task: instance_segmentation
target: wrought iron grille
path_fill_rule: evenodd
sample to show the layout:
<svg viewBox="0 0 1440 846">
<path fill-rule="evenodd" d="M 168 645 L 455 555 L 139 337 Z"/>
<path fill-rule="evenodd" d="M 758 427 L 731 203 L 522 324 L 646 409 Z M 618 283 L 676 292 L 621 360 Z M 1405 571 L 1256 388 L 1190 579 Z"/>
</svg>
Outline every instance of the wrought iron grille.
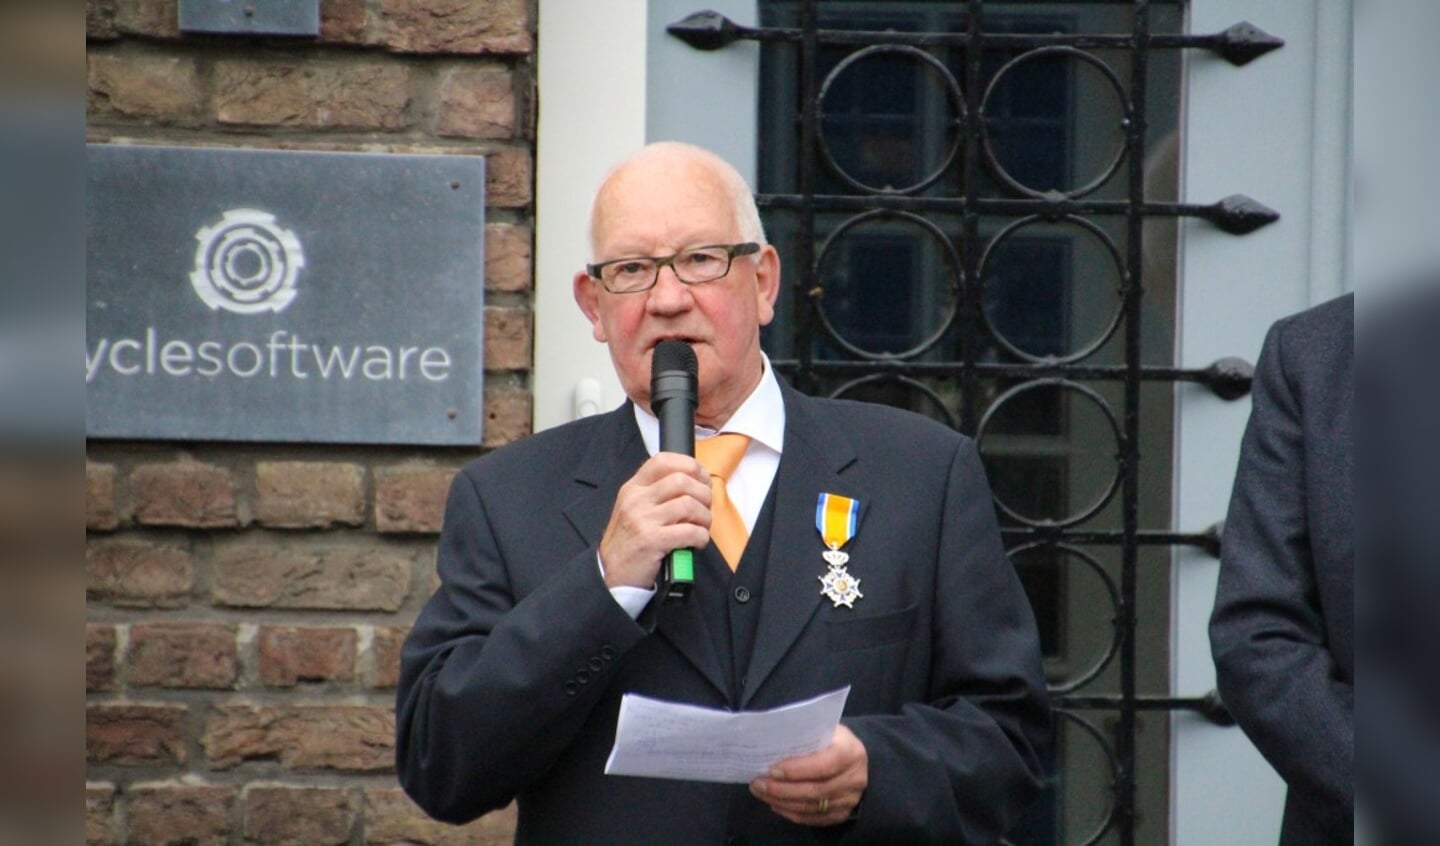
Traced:
<svg viewBox="0 0 1440 846">
<path fill-rule="evenodd" d="M 1209 35 L 1184 34 L 1181 2 L 1001 3 L 760 1 L 761 27 L 742 26 L 714 12 L 697 12 L 669 26 L 669 33 L 699 50 L 718 50 L 740 40 L 760 43 L 762 59 L 759 201 L 767 228 L 785 257 L 790 287 L 764 340 L 775 367 L 803 391 L 887 402 L 920 410 L 976 437 L 990 471 L 1007 546 L 1038 612 L 1058 722 L 1101 752 L 1089 758 L 1061 750 L 1050 790 L 1015 842 L 1135 844 L 1144 806 L 1136 797 L 1148 774 L 1162 784 L 1156 831 L 1164 831 L 1164 759 L 1157 774 L 1140 767 L 1136 739 L 1142 714 L 1189 709 L 1225 724 L 1229 717 L 1215 695 L 1185 698 L 1141 690 L 1137 626 L 1147 613 L 1138 584 L 1169 563 L 1168 549 L 1187 544 L 1218 554 L 1219 526 L 1194 533 L 1142 526 L 1142 428 L 1179 382 L 1198 382 L 1228 400 L 1248 392 L 1251 366 L 1235 358 L 1193 371 L 1174 367 L 1170 344 L 1145 343 L 1147 325 L 1163 321 L 1143 303 L 1174 278 L 1153 260 L 1166 235 L 1156 225 L 1198 217 L 1238 237 L 1274 221 L 1279 214 L 1240 194 L 1202 205 L 1175 201 L 1154 178 L 1155 163 L 1174 153 L 1174 139 L 1152 137 L 1152 68 L 1166 65 L 1177 81 L 1179 52 L 1204 49 L 1239 67 L 1284 44 L 1245 22 Z M 1064 661 L 1065 616 L 1085 610 L 1064 594 L 1067 575 L 1086 572 L 1109 613 L 1097 651 L 1084 663 Z M 1111 147 L 1095 152 L 1094 103 L 1104 100 L 1113 112 Z M 1066 797 L 1085 780 L 1101 782 L 1100 793 Z M 1093 487 L 1076 498 L 1073 488 L 1083 476 Z M 1061 809 L 1066 802 L 1089 804 L 1079 815 Z"/>
</svg>

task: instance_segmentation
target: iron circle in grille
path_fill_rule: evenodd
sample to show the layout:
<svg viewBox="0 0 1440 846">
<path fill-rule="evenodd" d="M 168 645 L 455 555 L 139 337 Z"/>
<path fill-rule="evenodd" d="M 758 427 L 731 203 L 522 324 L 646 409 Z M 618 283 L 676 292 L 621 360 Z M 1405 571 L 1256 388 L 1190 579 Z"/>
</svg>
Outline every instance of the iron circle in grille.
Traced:
<svg viewBox="0 0 1440 846">
<path fill-rule="evenodd" d="M 813 277 L 818 281 L 811 293 L 813 308 L 826 335 L 851 355 L 866 360 L 883 360 L 906 359 L 922 354 L 939 342 L 949 330 L 958 315 L 964 279 L 963 265 L 953 244 L 938 225 L 928 218 L 904 210 L 874 209 L 847 218 L 829 234 L 817 252 L 814 262 Z M 844 338 L 826 311 L 823 304 L 825 289 L 822 272 L 826 257 L 837 242 L 852 228 L 881 218 L 895 218 L 914 225 L 929 233 L 942 246 L 951 281 L 948 287 L 951 297 L 948 309 L 929 336 L 913 347 L 899 352 L 890 352 L 867 350 Z M 917 285 L 915 290 L 925 290 L 925 286 Z"/>
<path fill-rule="evenodd" d="M 939 420 L 953 429 L 958 429 L 957 419 L 942 397 L 929 386 L 911 377 L 902 375 L 881 373 L 866 376 L 846 382 L 830 392 L 829 397 L 836 399 L 842 398 L 871 386 L 882 383 L 894 383 L 916 392 L 925 398 L 939 413 Z"/>
<path fill-rule="evenodd" d="M 1078 842 L 1078 846 L 1090 846 L 1099 842 L 1115 823 L 1116 799 L 1115 786 L 1120 780 L 1120 766 L 1116 753 L 1099 728 L 1070 710 L 1056 707 L 1053 712 L 1056 716 L 1068 721 L 1082 731 L 1093 740 L 1103 753 L 1108 764 L 1112 783 L 1110 790 L 1106 791 L 1106 806 L 1093 831 Z"/>
<path fill-rule="evenodd" d="M 1111 778 L 1111 788 L 1107 794 L 1107 804 L 1094 829 L 1080 841 L 1078 846 L 1094 846 L 1115 824 L 1116 802 L 1115 787 L 1120 775 L 1118 757 L 1100 731 L 1088 721 L 1065 709 L 1057 708 L 1052 713 L 1075 725 L 1096 743 L 1105 756 L 1109 766 Z M 1003 837 L 997 842 L 1002 846 L 1016 846 L 1014 841 Z M 1057 726 L 1056 735 L 1060 734 Z"/>
<path fill-rule="evenodd" d="M 1097 575 L 1108 594 L 1114 614 L 1111 619 L 1111 638 L 1102 654 L 1087 668 L 1069 680 L 1048 687 L 1052 695 L 1069 693 L 1077 690 L 1095 679 L 1110 663 L 1118 653 L 1121 643 L 1122 633 L 1120 624 L 1121 614 L 1119 590 L 1114 579 L 1093 556 L 1081 549 L 1070 544 L 1036 541 L 1020 545 L 1006 552 L 1013 566 L 1020 567 L 1017 558 L 1037 549 L 1055 550 L 1079 560 L 1084 566 Z"/>
<path fill-rule="evenodd" d="M 912 46 L 897 45 L 873 45 L 852 53 L 841 61 L 826 75 L 816 99 L 816 138 L 822 160 L 837 178 L 856 191 L 869 194 L 912 194 L 922 191 L 935 183 L 952 167 L 963 145 L 965 117 L 964 99 L 959 83 L 949 69 L 931 54 Z M 949 124 L 954 127 L 954 140 L 940 165 L 933 171 L 914 184 L 897 188 L 893 186 L 878 187 L 867 184 L 854 177 L 837 161 L 826 139 L 824 104 L 826 95 L 837 78 L 854 64 L 881 54 L 898 54 L 917 59 L 938 74 L 944 85 L 948 100 L 956 116 Z"/>
<path fill-rule="evenodd" d="M 1105 184 L 1114 176 L 1125 157 L 1126 144 L 1122 137 L 1119 147 L 1110 161 L 1092 181 L 1078 188 L 1063 190 L 1058 188 L 1045 190 L 1025 185 L 1011 175 L 998 158 L 986 122 L 986 116 L 992 98 L 1005 77 L 1021 64 L 1053 56 L 1074 58 L 1097 69 L 1109 83 L 1121 105 L 1122 129 L 1129 127 L 1132 109 L 1126 95 L 1124 84 L 1114 70 L 1102 60 L 1090 53 L 1071 46 L 1056 45 L 1041 47 L 1024 53 L 1006 62 L 991 79 L 982 98 L 978 119 L 984 160 L 994 176 L 1012 190 L 1021 194 L 1040 199 L 1079 198 L 1090 194 Z"/>
<path fill-rule="evenodd" d="M 1062 215 L 1054 222 L 1037 215 L 1030 215 L 1009 223 L 994 236 L 985 247 L 979 260 L 977 273 L 982 289 L 989 284 L 987 270 L 997 248 L 1018 231 L 1040 223 L 1057 223 L 1071 225 L 1092 236 L 1102 245 L 1113 261 L 1120 284 L 1116 286 L 1116 300 L 1107 324 L 1092 340 L 1070 353 L 1057 356 L 1049 356 L 1026 351 L 1008 337 L 995 323 L 988 308 L 980 308 L 981 316 L 985 326 L 999 345 L 1012 355 L 1024 361 L 1040 364 L 1073 363 L 1084 359 L 1098 350 L 1112 337 L 1120 324 L 1123 314 L 1123 286 L 1128 279 L 1123 258 L 1112 237 L 1089 219 L 1072 215 Z"/>
<path fill-rule="evenodd" d="M 975 439 L 981 454 L 985 455 L 985 439 L 998 411 L 1017 397 L 1028 392 L 1050 388 L 1056 388 L 1074 392 L 1087 399 L 1099 409 L 1113 436 L 1116 449 L 1112 456 L 1115 463 L 1115 470 L 1106 489 L 1089 505 L 1071 514 L 1054 519 L 1033 517 L 1022 514 L 997 495 L 992 496 L 996 507 L 1020 524 L 1031 527 L 1068 527 L 1083 522 L 1098 513 L 1114 496 L 1119 489 L 1123 474 L 1123 466 L 1119 456 L 1123 438 L 1119 422 L 1106 400 L 1092 388 L 1068 379 L 1052 377 L 1024 382 L 1005 391 L 993 401 L 982 416 L 976 428 Z"/>
</svg>

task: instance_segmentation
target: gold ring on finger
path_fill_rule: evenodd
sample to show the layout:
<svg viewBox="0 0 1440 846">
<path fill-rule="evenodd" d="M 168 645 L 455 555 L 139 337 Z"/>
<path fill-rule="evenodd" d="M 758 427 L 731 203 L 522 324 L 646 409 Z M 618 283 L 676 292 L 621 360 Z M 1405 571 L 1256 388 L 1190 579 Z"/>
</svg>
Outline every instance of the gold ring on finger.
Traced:
<svg viewBox="0 0 1440 846">
<path fill-rule="evenodd" d="M 817 812 L 821 814 L 827 813 L 829 808 L 829 801 L 827 797 L 823 797 L 818 800 L 817 808 Z"/>
</svg>

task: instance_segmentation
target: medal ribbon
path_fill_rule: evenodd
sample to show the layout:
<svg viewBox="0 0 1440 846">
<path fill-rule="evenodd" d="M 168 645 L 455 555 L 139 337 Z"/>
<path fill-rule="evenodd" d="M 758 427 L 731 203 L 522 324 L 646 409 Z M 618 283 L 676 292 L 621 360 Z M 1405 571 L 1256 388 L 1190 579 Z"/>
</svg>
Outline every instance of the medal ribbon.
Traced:
<svg viewBox="0 0 1440 846">
<path fill-rule="evenodd" d="M 816 527 L 828 549 L 840 549 L 856 534 L 860 501 L 831 493 L 820 493 L 818 499 L 816 513 Z"/>
</svg>

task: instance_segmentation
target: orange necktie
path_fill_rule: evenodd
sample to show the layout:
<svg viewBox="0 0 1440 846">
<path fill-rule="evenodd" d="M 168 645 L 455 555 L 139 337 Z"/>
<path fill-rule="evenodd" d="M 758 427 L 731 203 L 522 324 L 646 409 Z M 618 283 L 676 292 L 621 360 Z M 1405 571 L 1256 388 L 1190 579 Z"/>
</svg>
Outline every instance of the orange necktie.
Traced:
<svg viewBox="0 0 1440 846">
<path fill-rule="evenodd" d="M 726 482 L 740 462 L 747 449 L 750 438 L 741 434 L 727 433 L 700 440 L 696 444 L 696 457 L 711 475 L 712 513 L 711 537 L 732 571 L 736 569 L 748 540 L 748 531 L 740 515 L 727 495 Z"/>
</svg>

